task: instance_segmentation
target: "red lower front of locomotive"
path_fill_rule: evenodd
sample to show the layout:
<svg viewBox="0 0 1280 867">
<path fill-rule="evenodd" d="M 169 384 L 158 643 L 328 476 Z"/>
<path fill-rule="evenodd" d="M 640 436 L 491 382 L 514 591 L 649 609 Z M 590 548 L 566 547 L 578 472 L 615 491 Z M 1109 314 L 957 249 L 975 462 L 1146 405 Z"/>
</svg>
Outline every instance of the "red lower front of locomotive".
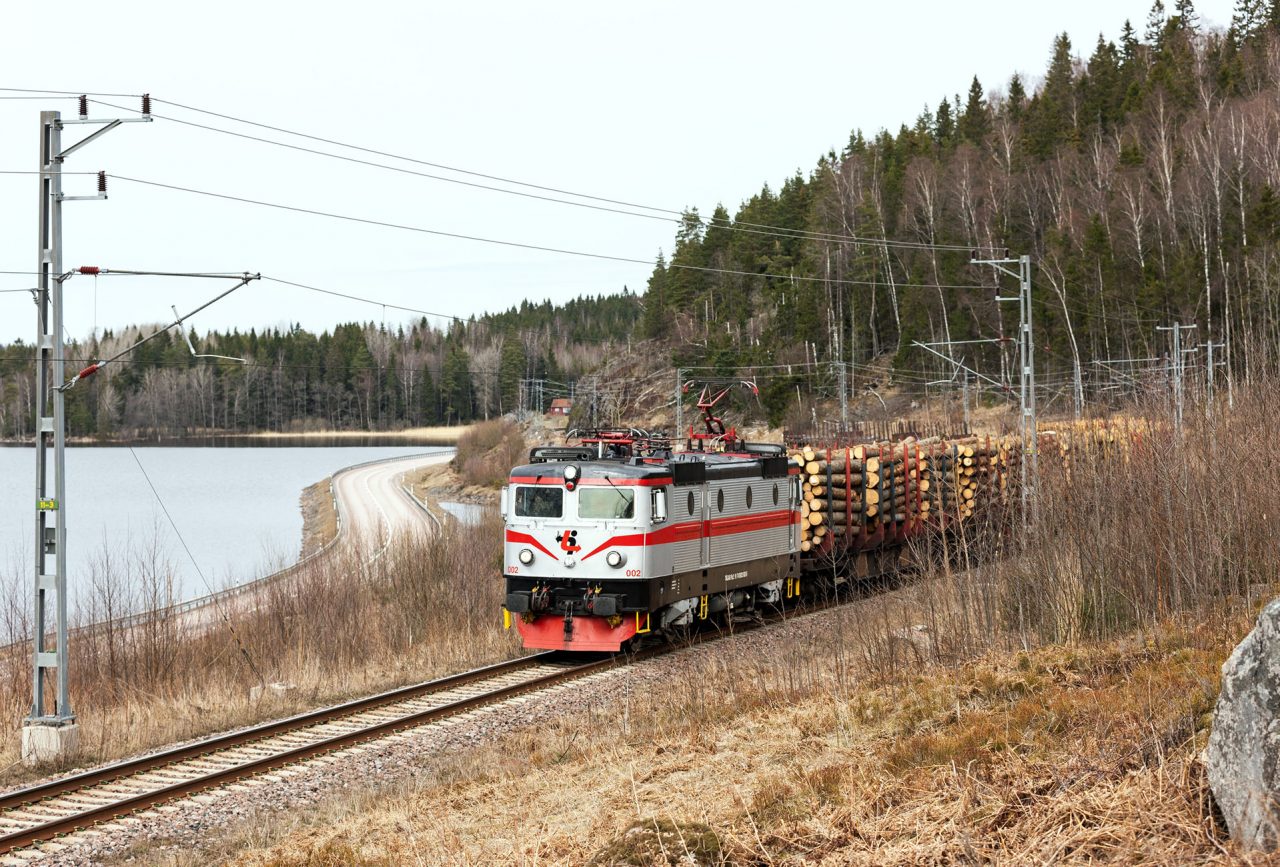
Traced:
<svg viewBox="0 0 1280 867">
<path fill-rule="evenodd" d="M 625 643 L 637 634 L 637 619 L 633 616 L 614 615 L 607 617 L 591 615 L 568 618 L 552 614 L 537 615 L 526 614 L 513 616 L 525 648 L 585 652 L 619 652 Z M 642 626 L 648 615 L 641 615 Z"/>
<path fill-rule="evenodd" d="M 524 647 L 531 649 L 617 652 L 639 632 L 647 632 L 649 628 L 648 584 L 635 581 L 525 579 L 508 576 L 504 608 L 508 626 L 514 624 L 522 638 Z"/>
</svg>

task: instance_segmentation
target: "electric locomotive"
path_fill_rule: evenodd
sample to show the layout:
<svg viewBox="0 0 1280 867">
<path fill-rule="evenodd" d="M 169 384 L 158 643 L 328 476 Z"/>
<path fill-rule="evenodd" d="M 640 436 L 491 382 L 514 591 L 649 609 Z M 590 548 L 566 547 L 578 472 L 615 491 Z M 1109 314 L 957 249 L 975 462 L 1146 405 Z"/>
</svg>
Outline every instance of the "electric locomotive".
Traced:
<svg viewBox="0 0 1280 867">
<path fill-rule="evenodd" d="M 526 648 L 616 652 L 637 636 L 718 616 L 738 616 L 797 592 L 802 498 L 800 480 L 781 445 L 741 443 L 732 431 L 720 439 L 725 451 L 673 451 L 668 442 L 639 430 L 584 432 L 577 446 L 543 446 L 532 449 L 529 464 L 513 468 L 501 499 L 505 526 L 505 625 L 516 625 Z"/>
</svg>

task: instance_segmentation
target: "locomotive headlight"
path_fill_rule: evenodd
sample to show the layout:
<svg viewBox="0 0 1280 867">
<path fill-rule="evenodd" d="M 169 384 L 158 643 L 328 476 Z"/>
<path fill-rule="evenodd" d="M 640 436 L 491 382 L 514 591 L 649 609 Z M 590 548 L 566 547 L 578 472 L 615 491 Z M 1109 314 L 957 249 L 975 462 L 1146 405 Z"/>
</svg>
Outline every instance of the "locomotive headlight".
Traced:
<svg viewBox="0 0 1280 867">
<path fill-rule="evenodd" d="M 532 550 L 525 548 L 520 550 L 518 557 L 521 563 L 527 566 L 533 562 L 534 556 Z"/>
<path fill-rule="evenodd" d="M 606 562 L 610 567 L 617 568 L 621 567 L 626 561 L 626 556 L 622 552 L 614 550 L 609 552 L 606 556 Z"/>
</svg>

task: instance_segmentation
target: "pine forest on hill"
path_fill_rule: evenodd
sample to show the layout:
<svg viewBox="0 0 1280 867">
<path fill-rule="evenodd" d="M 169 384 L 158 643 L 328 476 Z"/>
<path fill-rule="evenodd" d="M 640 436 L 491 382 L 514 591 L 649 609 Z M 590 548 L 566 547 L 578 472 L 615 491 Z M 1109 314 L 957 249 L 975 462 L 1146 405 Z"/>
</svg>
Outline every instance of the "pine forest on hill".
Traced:
<svg viewBox="0 0 1280 867">
<path fill-rule="evenodd" d="M 999 382 L 1014 380 L 1016 312 L 992 299 L 1014 285 L 969 262 L 972 256 L 1031 255 L 1038 374 L 1061 408 L 1113 394 L 1110 359 L 1141 359 L 1158 371 L 1170 323 L 1196 324 L 1190 343 L 1214 342 L 1236 380 L 1271 376 L 1280 359 L 1280 0 L 1240 0 L 1226 32 L 1205 29 L 1190 0 L 1166 8 L 1157 0 L 1141 29 L 1126 21 L 1116 41 L 1102 37 L 1085 52 L 1060 35 L 1038 84 L 1014 76 L 998 91 L 975 79 L 894 132 L 852 133 L 847 144 L 773 189 L 766 185 L 736 210 L 686 211 L 668 255 L 660 255 L 645 292 L 595 296 L 559 305 L 532 303 L 440 329 L 424 321 L 392 332 L 371 324 L 348 324 L 319 335 L 300 330 L 203 335 L 199 350 L 249 358 L 251 364 L 195 361 L 180 338 L 161 339 L 68 393 L 71 434 L 210 429 L 385 428 L 466 421 L 516 409 L 521 378 L 567 381 L 601 377 L 614 347 L 644 345 L 645 375 L 679 366 L 712 368 L 725 375 L 759 370 L 763 415 L 776 424 L 803 403 L 830 395 L 838 364 L 851 371 L 850 390 L 891 368 L 890 384 L 909 394 L 953 373 L 950 365 L 915 348 L 912 342 L 991 341 L 963 346 L 966 362 Z M 0 437 L 28 436 L 31 426 L 31 347 L 0 346 Z M 68 355 L 93 359 L 130 344 L 137 328 L 69 348 Z"/>
</svg>

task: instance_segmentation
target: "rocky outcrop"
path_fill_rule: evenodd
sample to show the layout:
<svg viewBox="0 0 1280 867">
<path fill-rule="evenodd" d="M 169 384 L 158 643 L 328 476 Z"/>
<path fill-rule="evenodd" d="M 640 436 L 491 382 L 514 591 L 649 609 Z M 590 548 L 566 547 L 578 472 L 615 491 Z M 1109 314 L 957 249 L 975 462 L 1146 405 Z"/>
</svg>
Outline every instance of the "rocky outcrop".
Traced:
<svg viewBox="0 0 1280 867">
<path fill-rule="evenodd" d="M 1222 667 L 1222 688 L 1215 711 L 1206 757 L 1210 785 L 1233 838 L 1247 848 L 1274 850 L 1280 842 L 1280 600 L 1274 600 L 1262 610 L 1256 626 L 1236 648 Z"/>
</svg>

